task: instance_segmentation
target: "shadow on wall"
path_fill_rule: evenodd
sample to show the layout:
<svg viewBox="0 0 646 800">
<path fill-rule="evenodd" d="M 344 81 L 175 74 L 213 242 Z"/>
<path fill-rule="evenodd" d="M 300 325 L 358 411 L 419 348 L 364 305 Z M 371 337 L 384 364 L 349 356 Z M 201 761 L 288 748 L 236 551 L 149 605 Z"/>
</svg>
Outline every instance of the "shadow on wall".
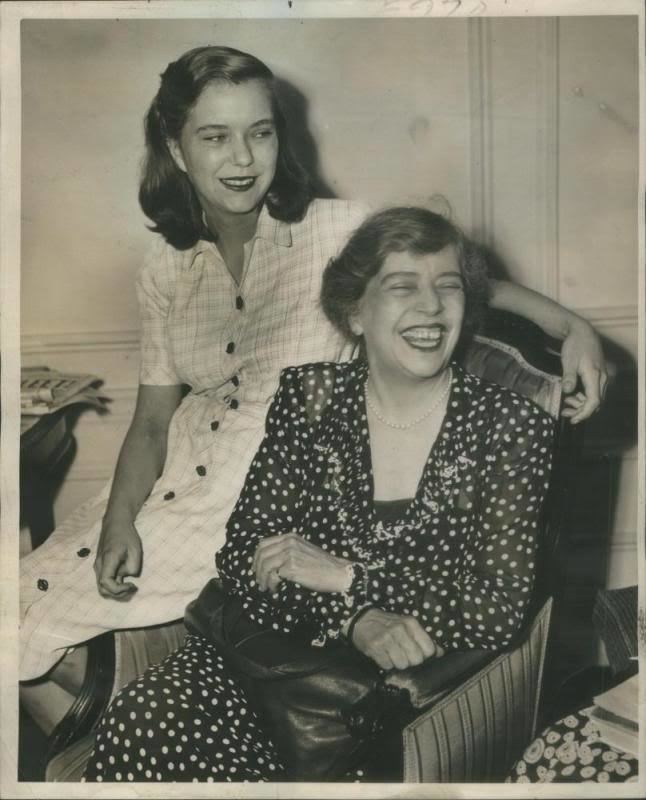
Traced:
<svg viewBox="0 0 646 800">
<path fill-rule="evenodd" d="M 638 443 L 638 374 L 634 355 L 622 346 L 602 336 L 603 349 L 611 374 L 601 409 L 585 422 L 583 453 L 570 499 L 569 524 L 561 540 L 557 557 L 562 593 L 554 615 L 554 641 L 560 650 L 564 673 L 577 671 L 598 662 L 598 639 L 592 624 L 591 612 L 598 590 L 607 586 L 611 568 L 610 562 L 615 538 L 625 532 L 618 530 L 626 516 L 626 508 L 620 508 L 619 503 L 636 502 L 636 498 L 620 498 L 621 474 L 635 464 L 629 453 Z M 509 279 L 510 271 L 502 258 L 490 248 L 483 246 L 491 277 L 498 279 Z M 519 318 L 518 325 L 526 330 L 526 337 L 542 336 L 541 330 Z"/>
<path fill-rule="evenodd" d="M 275 83 L 278 100 L 285 116 L 287 125 L 290 132 L 290 141 L 295 155 L 310 176 L 315 197 L 328 199 L 337 197 L 321 172 L 317 146 L 309 128 L 309 102 L 299 89 L 285 79 L 277 78 Z"/>
<path fill-rule="evenodd" d="M 601 442 L 616 451 L 628 449 L 635 446 L 638 440 L 637 417 L 637 367 L 633 354 L 617 343 L 602 336 L 602 344 L 611 375 L 602 407 L 586 423 L 586 443 L 598 448 Z M 510 271 L 503 259 L 490 247 L 481 245 L 487 264 L 490 277 L 500 280 L 510 280 Z M 535 326 L 528 326 L 528 335 L 531 335 L 531 329 Z"/>
</svg>

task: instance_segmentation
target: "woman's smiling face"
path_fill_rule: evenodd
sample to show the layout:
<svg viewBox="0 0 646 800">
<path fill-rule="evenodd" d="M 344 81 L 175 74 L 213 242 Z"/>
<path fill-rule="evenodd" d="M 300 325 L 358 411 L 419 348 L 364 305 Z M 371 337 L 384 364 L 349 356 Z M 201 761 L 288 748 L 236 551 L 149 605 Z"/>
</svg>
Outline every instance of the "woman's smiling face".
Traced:
<svg viewBox="0 0 646 800">
<path fill-rule="evenodd" d="M 371 372 L 389 380 L 422 380 L 437 376 L 448 366 L 461 332 L 465 303 L 464 284 L 455 247 L 451 245 L 436 253 L 418 255 L 407 252 L 393 252 L 387 256 L 380 270 L 368 283 L 352 321 L 354 334 L 363 336 Z"/>
<path fill-rule="evenodd" d="M 190 111 L 178 141 L 169 140 L 168 145 L 177 166 L 187 174 L 207 215 L 220 216 L 246 214 L 258 208 L 262 202 L 274 178 L 278 153 L 278 141 L 269 87 L 261 80 L 251 80 L 240 84 L 217 82 L 208 84 Z"/>
</svg>

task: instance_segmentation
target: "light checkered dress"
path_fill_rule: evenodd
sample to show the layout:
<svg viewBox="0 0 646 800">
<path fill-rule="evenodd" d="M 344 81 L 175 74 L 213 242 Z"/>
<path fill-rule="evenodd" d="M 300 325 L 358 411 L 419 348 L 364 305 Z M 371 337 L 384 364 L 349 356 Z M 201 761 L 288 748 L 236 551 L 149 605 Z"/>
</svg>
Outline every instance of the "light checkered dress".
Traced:
<svg viewBox="0 0 646 800">
<path fill-rule="evenodd" d="M 249 465 L 262 438 L 266 412 L 283 367 L 321 360 L 347 360 L 351 351 L 326 320 L 319 306 L 321 275 L 328 260 L 337 253 L 367 212 L 363 206 L 339 200 L 314 200 L 303 222 L 288 224 L 273 219 L 263 209 L 254 239 L 245 246 L 245 267 L 240 286 L 233 281 L 214 244 L 202 241 L 188 251 L 179 252 L 159 238 L 142 268 L 137 287 L 142 317 L 142 355 L 140 383 L 150 385 L 188 384 L 193 388 L 177 409 L 170 425 L 165 469 L 137 517 L 136 526 L 143 542 L 144 562 L 142 575 L 134 580 L 140 590 L 126 603 L 99 596 L 92 567 L 109 487 L 74 513 L 44 544 L 21 561 L 21 680 L 38 677 L 58 661 L 69 647 L 111 629 L 146 626 L 176 619 L 215 571 L 214 554 L 223 543 L 225 525 L 242 486 Z"/>
</svg>

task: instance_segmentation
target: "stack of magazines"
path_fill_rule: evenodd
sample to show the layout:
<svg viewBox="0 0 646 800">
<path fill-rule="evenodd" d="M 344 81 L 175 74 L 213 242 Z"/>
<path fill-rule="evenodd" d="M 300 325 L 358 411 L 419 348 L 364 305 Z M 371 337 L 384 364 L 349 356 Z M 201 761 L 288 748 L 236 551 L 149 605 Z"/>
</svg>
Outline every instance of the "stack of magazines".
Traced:
<svg viewBox="0 0 646 800">
<path fill-rule="evenodd" d="M 22 368 L 21 373 L 21 416 L 36 417 L 51 413 L 67 406 L 78 403 L 90 405 L 100 410 L 106 408 L 105 401 L 107 399 L 97 386 L 102 381 L 94 375 L 64 373 L 45 368 Z"/>
<path fill-rule="evenodd" d="M 618 750 L 637 756 L 638 749 L 638 673 L 630 678 L 612 689 L 594 698 L 595 705 L 590 714 L 590 720 L 598 729 L 600 739 Z"/>
</svg>

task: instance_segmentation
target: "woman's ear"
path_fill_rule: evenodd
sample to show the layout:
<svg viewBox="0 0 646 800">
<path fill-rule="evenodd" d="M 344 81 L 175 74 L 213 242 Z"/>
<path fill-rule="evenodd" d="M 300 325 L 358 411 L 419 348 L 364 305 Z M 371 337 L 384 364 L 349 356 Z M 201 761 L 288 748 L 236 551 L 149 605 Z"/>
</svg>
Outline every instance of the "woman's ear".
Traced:
<svg viewBox="0 0 646 800">
<path fill-rule="evenodd" d="M 176 165 L 181 171 L 186 173 L 187 171 L 181 148 L 177 140 L 168 138 L 166 142 L 169 151 Z"/>
<path fill-rule="evenodd" d="M 357 308 L 350 314 L 348 320 L 350 329 L 356 337 L 361 337 L 363 334 L 363 328 L 360 317 L 359 309 Z"/>
</svg>

